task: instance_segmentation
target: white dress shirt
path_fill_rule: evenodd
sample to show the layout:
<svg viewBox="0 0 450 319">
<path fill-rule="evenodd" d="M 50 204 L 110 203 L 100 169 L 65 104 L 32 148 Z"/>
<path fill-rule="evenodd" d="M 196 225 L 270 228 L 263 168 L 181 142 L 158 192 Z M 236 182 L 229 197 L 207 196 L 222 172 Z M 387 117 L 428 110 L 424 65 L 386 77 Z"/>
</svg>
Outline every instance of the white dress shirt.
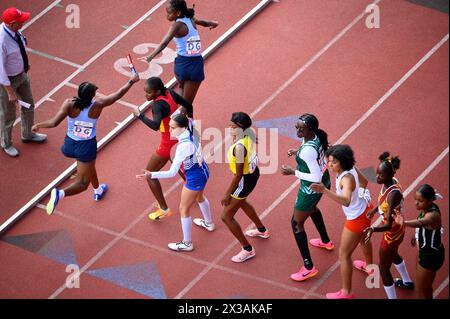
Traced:
<svg viewBox="0 0 450 319">
<path fill-rule="evenodd" d="M 23 72 L 24 72 L 24 64 L 23 60 L 18 43 L 10 36 L 15 36 L 13 32 L 7 28 L 3 22 L 0 26 L 0 48 L 1 52 L 0 57 L 0 85 L 9 86 L 11 85 L 10 81 L 8 76 L 15 76 Z M 26 48 L 26 44 L 23 36 L 21 36 L 23 44 Z"/>
</svg>

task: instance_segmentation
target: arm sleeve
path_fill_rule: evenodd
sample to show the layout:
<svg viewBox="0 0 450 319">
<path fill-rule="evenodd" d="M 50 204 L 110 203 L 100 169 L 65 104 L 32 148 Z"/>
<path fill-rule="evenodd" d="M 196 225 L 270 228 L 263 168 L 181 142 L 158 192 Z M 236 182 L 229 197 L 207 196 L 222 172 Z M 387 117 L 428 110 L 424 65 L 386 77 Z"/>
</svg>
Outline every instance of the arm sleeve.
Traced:
<svg viewBox="0 0 450 319">
<path fill-rule="evenodd" d="M 160 179 L 171 178 L 175 176 L 178 172 L 183 162 L 188 156 L 192 155 L 194 151 L 194 146 L 190 143 L 182 143 L 177 146 L 177 147 L 174 159 L 169 170 L 165 171 L 156 172 L 152 172 L 151 178 L 154 179 Z"/>
<path fill-rule="evenodd" d="M 11 85 L 10 81 L 8 77 L 5 69 L 6 57 L 6 53 L 2 45 L 1 49 L 0 64 L 0 85 L 9 86 Z"/>
<path fill-rule="evenodd" d="M 300 154 L 300 158 L 305 161 L 309 169 L 310 173 L 303 173 L 297 170 L 295 172 L 295 176 L 300 179 L 305 181 L 317 183 L 321 182 L 322 177 L 322 173 L 318 164 L 317 160 L 318 154 L 316 150 L 312 147 L 305 147 Z"/>
<path fill-rule="evenodd" d="M 163 110 L 166 105 L 168 108 L 168 104 L 163 101 L 157 101 L 153 106 L 152 110 L 153 114 L 153 120 L 150 119 L 143 114 L 141 114 L 138 118 L 145 124 L 150 128 L 155 131 L 158 131 L 160 127 L 163 116 Z"/>
<path fill-rule="evenodd" d="M 174 91 L 170 91 L 172 97 L 177 104 L 182 106 L 186 108 L 188 115 L 189 118 L 193 118 L 193 108 L 192 104 L 185 99 Z"/>
</svg>

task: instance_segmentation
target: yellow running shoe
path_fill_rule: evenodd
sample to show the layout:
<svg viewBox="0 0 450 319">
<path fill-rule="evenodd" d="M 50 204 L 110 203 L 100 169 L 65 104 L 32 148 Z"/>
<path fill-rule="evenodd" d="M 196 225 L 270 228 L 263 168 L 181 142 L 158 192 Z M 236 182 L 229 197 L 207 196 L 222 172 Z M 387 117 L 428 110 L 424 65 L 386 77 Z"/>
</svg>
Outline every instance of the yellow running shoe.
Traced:
<svg viewBox="0 0 450 319">
<path fill-rule="evenodd" d="M 151 220 L 156 221 L 154 220 L 159 220 L 163 218 L 168 217 L 172 215 L 172 212 L 169 207 L 167 211 L 168 212 L 163 211 L 158 205 L 158 209 L 155 211 L 149 214 L 148 217 Z"/>
</svg>

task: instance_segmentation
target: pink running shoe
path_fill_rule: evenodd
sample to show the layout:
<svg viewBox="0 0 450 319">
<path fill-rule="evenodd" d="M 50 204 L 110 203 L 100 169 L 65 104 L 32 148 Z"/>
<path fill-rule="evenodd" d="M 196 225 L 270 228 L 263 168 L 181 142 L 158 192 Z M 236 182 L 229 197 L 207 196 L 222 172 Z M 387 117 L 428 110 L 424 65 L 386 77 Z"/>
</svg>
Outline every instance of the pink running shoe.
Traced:
<svg viewBox="0 0 450 319">
<path fill-rule="evenodd" d="M 266 239 L 270 237 L 269 230 L 268 232 L 267 228 L 265 232 L 260 232 L 256 227 L 255 229 L 251 229 L 246 231 L 245 234 L 250 237 L 260 237 Z"/>
<path fill-rule="evenodd" d="M 347 295 L 344 291 L 343 289 L 342 289 L 337 292 L 333 293 L 327 293 L 326 296 L 327 299 L 353 299 L 355 298 L 354 294 L 351 294 Z"/>
<path fill-rule="evenodd" d="M 367 265 L 365 261 L 359 260 L 355 260 L 354 259 L 353 264 L 355 268 L 368 274 L 370 274 L 374 271 L 368 271 L 366 267 L 367 267 Z"/>
<path fill-rule="evenodd" d="M 255 256 L 255 250 L 253 247 L 251 251 L 248 251 L 244 249 L 243 249 L 236 255 L 231 258 L 232 261 L 238 263 L 244 262 L 245 261 Z"/>
<path fill-rule="evenodd" d="M 300 282 L 312 277 L 318 274 L 318 272 L 317 267 L 316 269 L 314 265 L 311 270 L 306 269 L 303 265 L 302 268 L 296 273 L 290 275 L 290 278 L 295 281 L 299 281 Z"/>
<path fill-rule="evenodd" d="M 323 243 L 320 238 L 315 238 L 317 239 L 311 239 L 310 242 L 311 245 L 316 247 L 323 248 L 324 248 L 328 250 L 332 250 L 334 249 L 334 245 L 333 245 L 332 241 L 326 244 Z"/>
</svg>

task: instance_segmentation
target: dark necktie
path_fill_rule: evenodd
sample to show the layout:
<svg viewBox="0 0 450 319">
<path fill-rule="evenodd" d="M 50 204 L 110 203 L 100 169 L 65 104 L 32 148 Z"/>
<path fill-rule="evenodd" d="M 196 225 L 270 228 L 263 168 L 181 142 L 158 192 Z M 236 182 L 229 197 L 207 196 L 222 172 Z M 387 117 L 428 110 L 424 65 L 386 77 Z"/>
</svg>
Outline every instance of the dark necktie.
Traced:
<svg viewBox="0 0 450 319">
<path fill-rule="evenodd" d="M 28 72 L 29 68 L 29 62 L 28 57 L 21 37 L 17 32 L 16 34 L 16 40 L 19 46 L 21 54 L 23 59 L 24 65 L 24 71 L 27 72 Z"/>
</svg>

